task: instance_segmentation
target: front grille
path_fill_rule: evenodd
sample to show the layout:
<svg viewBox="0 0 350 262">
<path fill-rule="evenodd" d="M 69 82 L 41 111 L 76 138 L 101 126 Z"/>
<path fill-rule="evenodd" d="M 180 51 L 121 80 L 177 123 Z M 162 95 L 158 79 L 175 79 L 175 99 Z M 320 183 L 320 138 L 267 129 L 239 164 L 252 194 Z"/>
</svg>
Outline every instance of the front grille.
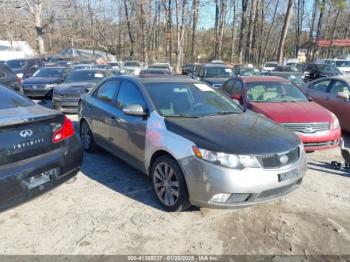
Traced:
<svg viewBox="0 0 350 262">
<path fill-rule="evenodd" d="M 300 151 L 299 147 L 296 148 L 288 152 L 276 154 L 258 155 L 256 157 L 261 166 L 266 169 L 274 169 L 283 167 L 294 163 L 299 159 L 300 155 Z"/>
<path fill-rule="evenodd" d="M 331 146 L 335 146 L 339 144 L 339 140 L 333 140 L 335 141 L 321 142 L 308 142 L 304 143 L 304 146 L 307 147 L 316 147 Z"/>
<path fill-rule="evenodd" d="M 310 134 L 323 131 L 326 131 L 330 129 L 330 123 L 326 122 L 321 122 L 319 123 L 282 123 L 282 125 L 292 131 L 302 133 Z"/>
<path fill-rule="evenodd" d="M 263 191 L 258 197 L 259 200 L 268 199 L 278 197 L 286 194 L 290 192 L 296 187 L 301 184 L 301 179 L 296 182 L 292 184 L 285 186 L 269 190 Z"/>
<path fill-rule="evenodd" d="M 38 89 L 45 89 L 46 85 L 47 84 L 25 84 L 24 87 L 24 89 L 30 88 L 28 89 L 35 89 L 33 90 Z"/>
</svg>

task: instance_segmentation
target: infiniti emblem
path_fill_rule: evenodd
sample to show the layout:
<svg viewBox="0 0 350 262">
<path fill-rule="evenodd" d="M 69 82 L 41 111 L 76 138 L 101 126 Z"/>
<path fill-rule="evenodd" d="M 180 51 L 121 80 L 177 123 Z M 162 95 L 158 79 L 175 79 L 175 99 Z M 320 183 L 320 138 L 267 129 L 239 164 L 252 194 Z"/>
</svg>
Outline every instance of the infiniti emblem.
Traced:
<svg viewBox="0 0 350 262">
<path fill-rule="evenodd" d="M 289 159 L 287 155 L 281 155 L 279 159 L 282 164 L 286 164 L 287 163 Z"/>
<path fill-rule="evenodd" d="M 20 133 L 20 136 L 24 138 L 31 137 L 33 135 L 33 131 L 30 129 L 24 129 L 26 130 L 22 130 Z"/>
</svg>

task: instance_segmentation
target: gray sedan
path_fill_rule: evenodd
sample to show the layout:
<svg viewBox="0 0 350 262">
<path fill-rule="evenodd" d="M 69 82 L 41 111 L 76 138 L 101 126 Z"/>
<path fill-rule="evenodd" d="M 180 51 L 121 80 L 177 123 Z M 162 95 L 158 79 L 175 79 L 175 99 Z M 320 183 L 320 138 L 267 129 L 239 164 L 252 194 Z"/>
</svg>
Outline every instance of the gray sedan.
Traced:
<svg viewBox="0 0 350 262">
<path fill-rule="evenodd" d="M 81 98 L 78 108 L 81 140 L 86 151 L 90 152 L 99 146 L 117 156 L 144 173 L 150 176 L 155 194 L 162 206 L 168 211 L 178 211 L 187 209 L 192 205 L 203 207 L 230 207 L 245 206 L 274 199 L 289 193 L 300 185 L 306 169 L 305 153 L 301 142 L 295 134 L 265 118 L 252 112 L 245 110 L 207 85 L 195 80 L 174 77 L 164 78 L 139 78 L 127 76 L 117 76 L 106 80 Z"/>
</svg>

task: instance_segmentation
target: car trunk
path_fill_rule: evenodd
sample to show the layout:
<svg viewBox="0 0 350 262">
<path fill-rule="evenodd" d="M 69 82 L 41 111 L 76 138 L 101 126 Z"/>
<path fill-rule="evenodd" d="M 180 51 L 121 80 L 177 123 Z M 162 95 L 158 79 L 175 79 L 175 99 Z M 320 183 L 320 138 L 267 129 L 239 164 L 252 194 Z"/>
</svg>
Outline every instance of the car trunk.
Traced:
<svg viewBox="0 0 350 262">
<path fill-rule="evenodd" d="M 23 108 L 19 108 L 17 109 L 12 109 L 11 116 L 3 121 L 0 121 L 0 139 L 1 143 L 0 148 L 0 166 L 31 158 L 54 150 L 62 146 L 62 143 L 53 143 L 52 140 L 54 132 L 60 128 L 63 122 L 63 115 L 55 113 L 40 114 L 39 116 L 32 109 L 23 110 Z"/>
</svg>

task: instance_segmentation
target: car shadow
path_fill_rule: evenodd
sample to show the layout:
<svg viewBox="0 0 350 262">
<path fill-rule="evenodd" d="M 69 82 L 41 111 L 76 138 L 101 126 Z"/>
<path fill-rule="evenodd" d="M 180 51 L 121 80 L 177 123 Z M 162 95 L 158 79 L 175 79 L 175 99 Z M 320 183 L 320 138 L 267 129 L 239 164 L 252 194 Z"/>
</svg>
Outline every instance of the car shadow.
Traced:
<svg viewBox="0 0 350 262">
<path fill-rule="evenodd" d="M 325 173 L 330 174 L 342 176 L 346 177 L 350 177 L 350 169 L 338 168 L 334 166 L 330 163 L 322 161 L 312 161 L 308 162 L 308 169 L 309 169 Z"/>
<path fill-rule="evenodd" d="M 154 193 L 149 177 L 108 152 L 98 147 L 95 153 L 88 153 L 84 152 L 84 159 L 81 171 L 84 175 L 106 187 L 116 192 L 134 200 L 157 209 L 163 211 L 164 210 L 158 201 Z M 77 121 L 73 121 L 74 126 L 77 134 L 79 134 L 79 125 Z M 186 211 L 190 212 L 199 210 L 199 208 L 193 207 Z"/>
</svg>

